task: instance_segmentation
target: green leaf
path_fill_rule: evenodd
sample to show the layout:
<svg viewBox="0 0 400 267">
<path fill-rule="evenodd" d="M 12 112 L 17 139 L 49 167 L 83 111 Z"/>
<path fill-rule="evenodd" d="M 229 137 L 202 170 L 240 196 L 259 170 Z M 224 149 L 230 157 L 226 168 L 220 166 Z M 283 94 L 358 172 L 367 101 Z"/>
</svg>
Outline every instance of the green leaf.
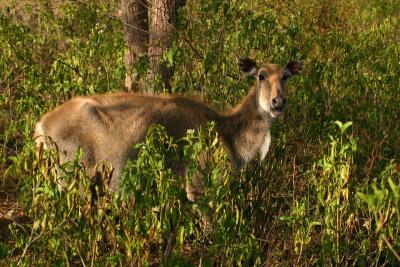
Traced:
<svg viewBox="0 0 400 267">
<path fill-rule="evenodd" d="M 35 221 L 33 225 L 33 229 L 35 230 L 39 228 L 41 221 L 40 219 L 39 219 Z"/>
<path fill-rule="evenodd" d="M 179 246 L 183 246 L 184 243 L 185 229 L 182 225 L 179 229 L 177 238 L 177 242 Z"/>
<path fill-rule="evenodd" d="M 344 124 L 343 123 L 339 121 L 335 121 L 334 123 L 338 126 L 340 130 L 342 135 L 343 135 L 347 128 L 348 128 L 354 123 L 351 121 L 349 121 Z"/>
</svg>

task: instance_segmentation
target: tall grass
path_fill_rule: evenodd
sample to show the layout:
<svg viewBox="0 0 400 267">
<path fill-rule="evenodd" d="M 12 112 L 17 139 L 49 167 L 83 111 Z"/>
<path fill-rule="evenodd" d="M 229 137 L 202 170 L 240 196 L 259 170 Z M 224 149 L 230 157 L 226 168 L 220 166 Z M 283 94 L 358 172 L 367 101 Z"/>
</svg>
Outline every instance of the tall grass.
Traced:
<svg viewBox="0 0 400 267">
<path fill-rule="evenodd" d="M 61 4 L 49 1 L 34 1 L 24 4 L 3 4 L 0 16 L 0 166 L 3 188 L 20 190 L 20 204 L 29 220 L 10 224 L 13 242 L 0 241 L 0 257 L 5 264 L 44 265 L 150 265 L 162 262 L 166 265 L 337 265 L 395 265 L 400 263 L 399 213 L 400 159 L 400 93 L 399 2 L 395 1 L 263 1 L 188 1 L 175 27 L 175 41 L 164 60 L 174 66 L 172 93 L 198 94 L 208 103 L 220 109 L 230 107 L 242 98 L 253 81 L 240 76 L 236 63 L 241 55 L 281 64 L 296 58 L 305 59 L 305 69 L 302 75 L 288 83 L 289 105 L 283 118 L 276 121 L 272 129 L 272 146 L 266 160 L 252 163 L 238 176 L 230 175 L 225 155 L 212 128 L 192 132 L 183 140 L 173 140 L 159 127 L 154 128 L 145 142 L 137 147 L 141 151 L 138 160 L 130 162 L 125 170 L 122 193 L 115 196 L 87 176 L 77 154 L 76 161 L 60 166 L 55 152 L 47 151 L 35 152 L 32 136 L 33 125 L 40 115 L 73 96 L 123 90 L 124 71 L 122 26 L 116 16 L 117 3 L 105 1 L 66 1 Z M 212 152 L 212 160 L 204 172 L 207 189 L 203 201 L 192 203 L 185 198 L 184 185 L 189 177 L 180 177 L 169 168 L 183 153 L 191 163 L 205 148 Z M 140 64 L 135 68 L 139 73 L 147 72 L 146 64 Z M 60 179 L 64 179 L 66 187 L 59 187 Z M 108 173 L 105 169 L 102 176 L 106 181 Z"/>
</svg>

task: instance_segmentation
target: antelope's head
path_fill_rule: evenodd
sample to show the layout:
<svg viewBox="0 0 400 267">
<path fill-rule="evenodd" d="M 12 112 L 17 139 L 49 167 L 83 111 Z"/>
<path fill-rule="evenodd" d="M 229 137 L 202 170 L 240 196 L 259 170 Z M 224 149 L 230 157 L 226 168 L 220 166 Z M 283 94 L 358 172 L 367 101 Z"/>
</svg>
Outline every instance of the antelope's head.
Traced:
<svg viewBox="0 0 400 267">
<path fill-rule="evenodd" d="M 291 77 L 299 74 L 303 66 L 303 61 L 290 61 L 283 69 L 280 65 L 267 63 L 259 66 L 254 60 L 247 58 L 241 58 L 239 64 L 241 71 L 248 76 L 253 76 L 257 79 L 255 83 L 259 107 L 262 111 L 267 112 L 274 118 L 282 115 L 287 103 L 285 88 L 286 88 L 287 79 Z"/>
</svg>

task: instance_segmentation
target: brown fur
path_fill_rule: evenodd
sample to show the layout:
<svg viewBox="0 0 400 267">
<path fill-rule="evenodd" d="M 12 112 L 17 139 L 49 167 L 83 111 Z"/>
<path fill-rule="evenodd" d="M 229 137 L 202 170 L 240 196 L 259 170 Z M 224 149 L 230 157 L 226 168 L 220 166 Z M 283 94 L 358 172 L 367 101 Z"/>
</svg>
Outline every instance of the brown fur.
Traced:
<svg viewBox="0 0 400 267">
<path fill-rule="evenodd" d="M 283 70 L 277 65 L 266 65 L 258 69 L 258 73 L 268 67 L 271 79 L 267 84 L 257 80 L 255 85 L 249 92 L 243 102 L 227 113 L 221 113 L 211 108 L 202 102 L 188 98 L 176 96 L 149 96 L 124 93 L 99 95 L 74 98 L 44 115 L 36 125 L 35 136 L 37 143 L 44 142 L 43 136 L 49 136 L 56 144 L 66 159 L 71 159 L 79 146 L 85 151 L 83 161 L 87 168 L 89 175 L 94 175 L 94 169 L 97 163 L 106 161 L 112 164 L 114 171 L 110 189 L 118 190 L 122 169 L 128 159 L 134 159 L 138 153 L 133 149 L 133 145 L 143 141 L 150 126 L 154 124 L 162 124 L 171 136 L 180 137 L 185 135 L 188 129 L 194 129 L 210 121 L 216 121 L 216 129 L 230 158 L 233 170 L 238 171 L 258 154 L 264 157 L 269 145 L 269 131 L 273 117 L 271 111 L 260 107 L 261 100 L 268 106 L 274 96 L 285 93 L 281 79 L 273 78 L 277 75 L 281 76 Z M 267 91 L 263 95 L 262 90 Z"/>
</svg>

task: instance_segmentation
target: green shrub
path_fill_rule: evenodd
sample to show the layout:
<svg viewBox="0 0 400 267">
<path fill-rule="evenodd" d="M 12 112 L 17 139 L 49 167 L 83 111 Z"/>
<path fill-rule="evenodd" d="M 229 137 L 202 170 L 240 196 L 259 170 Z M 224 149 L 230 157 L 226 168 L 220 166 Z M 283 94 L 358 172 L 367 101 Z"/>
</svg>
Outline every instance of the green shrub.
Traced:
<svg viewBox="0 0 400 267">
<path fill-rule="evenodd" d="M 1 6 L 0 19 L 0 153 L 1 192 L 15 189 L 21 192 L 20 203 L 29 222 L 16 222 L 13 227 L 14 239 L 11 243 L 5 239 L 0 240 L 0 258 L 7 263 L 16 264 L 27 247 L 22 263 L 60 265 L 89 263 L 115 265 L 142 263 L 154 264 L 164 260 L 171 265 L 222 265 L 267 266 L 328 264 L 369 265 L 398 264 L 399 244 L 398 225 L 398 165 L 400 161 L 399 94 L 400 51 L 397 40 L 400 35 L 399 1 L 343 1 L 259 1 L 188 1 L 181 11 L 176 27 L 174 44 L 163 58 L 174 67 L 172 93 L 200 95 L 208 103 L 221 109 L 234 105 L 245 95 L 254 80 L 240 76 L 236 60 L 242 56 L 282 64 L 297 58 L 306 60 L 303 75 L 288 83 L 288 106 L 282 119 L 276 120 L 271 130 L 272 145 L 265 162 L 252 162 L 237 178 L 228 173 L 226 156 L 207 127 L 200 134 L 192 133 L 183 140 L 172 140 L 160 129 L 154 130 L 153 136 L 140 146 L 142 154 L 138 161 L 130 162 L 125 174 L 125 187 L 119 196 L 114 196 L 86 176 L 78 159 L 62 168 L 57 165 L 57 156 L 44 153 L 39 161 L 35 155 L 32 132 L 35 121 L 48 110 L 74 96 L 123 90 L 124 68 L 123 59 L 124 47 L 121 21 L 116 17 L 117 1 L 65 1 L 61 2 L 41 1 L 12 1 Z M 201 202 L 191 203 L 186 200 L 184 186 L 188 178 L 173 172 L 176 159 L 187 161 L 189 174 L 199 172 L 195 158 L 207 147 L 213 147 L 209 163 L 204 170 L 206 190 Z M 338 132 L 333 121 L 352 121 L 351 131 Z M 135 69 L 142 80 L 149 64 L 144 56 Z M 176 243 L 169 258 L 164 256 L 168 242 L 176 234 Z M 60 174 L 71 188 L 68 192 L 58 188 Z M 131 199 L 141 198 L 146 201 L 134 206 Z M 91 197 L 97 186 L 97 200 Z"/>
<path fill-rule="evenodd" d="M 308 196 L 296 203 L 289 216 L 285 216 L 281 218 L 295 229 L 295 247 L 299 262 L 302 257 L 310 257 L 316 260 L 313 264 L 324 265 L 363 265 L 369 263 L 381 264 L 388 262 L 394 265 L 399 259 L 396 250 L 398 246 L 398 188 L 398 174 L 395 163 L 391 161 L 373 185 L 367 186 L 356 184 L 355 176 L 357 172 L 354 157 L 358 150 L 357 141 L 351 134 L 345 132 L 353 123 L 349 122 L 343 124 L 337 120 L 335 123 L 341 131 L 337 137 L 330 136 L 331 143 L 328 153 L 316 163 L 311 171 L 312 181 Z"/>
<path fill-rule="evenodd" d="M 21 228 L 16 223 L 11 226 L 15 242 L 15 251 L 22 251 L 18 256 L 18 263 L 25 265 L 83 264 L 118 265 L 135 264 L 146 265 L 156 262 L 173 262 L 186 256 L 181 250 L 189 252 L 202 249 L 200 261 L 209 264 L 249 265 L 260 264 L 259 247 L 256 240 L 249 231 L 247 214 L 243 209 L 246 205 L 245 200 L 240 193 L 240 187 L 234 184 L 225 162 L 226 156 L 211 126 L 196 132 L 190 132 L 181 140 L 174 140 L 166 134 L 165 129 L 161 127 L 152 127 L 145 142 L 137 145 L 140 152 L 137 160 L 128 163 L 122 177 L 121 194 L 114 194 L 107 191 L 107 181 L 111 170 L 103 169 L 100 183 L 87 177 L 83 165 L 79 162 L 84 152 L 79 151 L 74 161 L 60 165 L 57 151 L 39 149 L 34 161 L 31 154 L 22 159 L 25 167 L 24 174 L 26 180 L 21 197 L 26 205 L 26 213 L 32 220 L 32 224 Z M 190 179 L 197 168 L 199 157 L 204 150 L 212 155 L 202 171 L 206 187 L 203 199 L 198 202 L 189 202 L 186 197 L 185 186 L 186 179 Z M 188 176 L 181 176 L 174 172 L 172 165 L 180 159 L 188 162 Z"/>
<path fill-rule="evenodd" d="M 383 254 L 383 258 L 394 265 L 400 261 L 400 257 L 398 253 L 400 248 L 399 232 L 400 216 L 400 176 L 399 165 L 392 161 L 390 161 L 384 170 L 366 190 L 362 190 L 356 194 L 362 201 L 366 205 L 371 218 L 368 225 L 364 225 L 372 230 L 379 236 L 378 243 L 378 251 Z"/>
</svg>

